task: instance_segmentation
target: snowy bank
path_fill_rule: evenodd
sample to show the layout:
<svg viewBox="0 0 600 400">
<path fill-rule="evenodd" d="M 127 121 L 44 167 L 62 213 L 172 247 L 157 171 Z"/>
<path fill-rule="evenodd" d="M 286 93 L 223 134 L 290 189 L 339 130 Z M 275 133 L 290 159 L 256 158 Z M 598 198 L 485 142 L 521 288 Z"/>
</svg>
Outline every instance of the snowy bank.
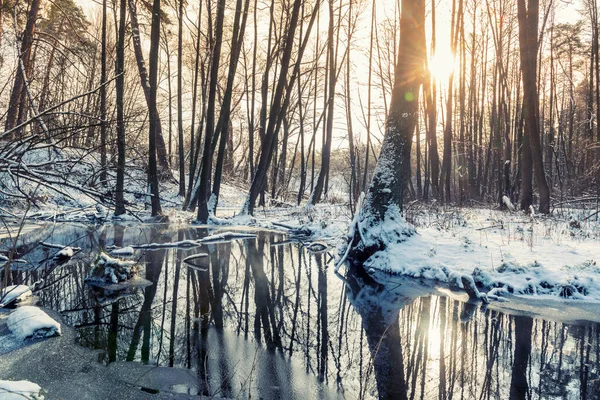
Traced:
<svg viewBox="0 0 600 400">
<path fill-rule="evenodd" d="M 386 240 L 386 249 L 373 254 L 364 264 L 366 270 L 375 269 L 416 278 L 424 278 L 446 283 L 452 288 L 464 288 L 462 276 L 471 276 L 481 292 L 494 290 L 493 295 L 501 295 L 503 291 L 514 294 L 540 296 L 548 298 L 582 299 L 600 301 L 600 274 L 598 242 L 595 232 L 599 228 L 591 224 L 589 232 L 574 231 L 569 222 L 551 218 L 541 220 L 531 219 L 524 220 L 521 214 L 494 213 L 488 210 L 470 211 L 466 217 L 451 223 L 440 220 L 418 229 L 418 233 L 411 236 L 405 235 L 403 241 Z M 384 232 L 383 238 L 390 238 L 385 223 L 382 228 Z M 436 216 L 427 216 L 435 220 Z"/>
</svg>

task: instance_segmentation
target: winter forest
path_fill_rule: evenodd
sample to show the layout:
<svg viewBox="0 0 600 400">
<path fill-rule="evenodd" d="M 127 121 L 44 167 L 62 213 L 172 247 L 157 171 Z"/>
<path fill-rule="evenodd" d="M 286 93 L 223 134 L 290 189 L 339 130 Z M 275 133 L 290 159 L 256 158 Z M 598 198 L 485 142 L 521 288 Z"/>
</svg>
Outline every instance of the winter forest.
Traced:
<svg viewBox="0 0 600 400">
<path fill-rule="evenodd" d="M 592 0 L 0 0 L 0 398 L 268 398 L 447 399 L 452 397 L 488 399 L 600 399 L 600 7 Z"/>
</svg>

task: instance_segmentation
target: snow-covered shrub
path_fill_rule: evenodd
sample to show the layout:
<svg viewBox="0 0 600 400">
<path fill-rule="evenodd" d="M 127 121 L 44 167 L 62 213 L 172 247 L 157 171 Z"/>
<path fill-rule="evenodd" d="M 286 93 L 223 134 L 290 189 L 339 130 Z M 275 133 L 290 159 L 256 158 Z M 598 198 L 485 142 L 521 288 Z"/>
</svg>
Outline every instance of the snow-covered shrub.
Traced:
<svg viewBox="0 0 600 400">
<path fill-rule="evenodd" d="M 94 263 L 90 276 L 85 280 L 88 282 L 111 283 L 117 283 L 125 281 L 131 278 L 133 273 L 132 268 L 136 265 L 135 261 L 121 259 L 112 257 L 105 253 L 101 252 Z"/>
</svg>

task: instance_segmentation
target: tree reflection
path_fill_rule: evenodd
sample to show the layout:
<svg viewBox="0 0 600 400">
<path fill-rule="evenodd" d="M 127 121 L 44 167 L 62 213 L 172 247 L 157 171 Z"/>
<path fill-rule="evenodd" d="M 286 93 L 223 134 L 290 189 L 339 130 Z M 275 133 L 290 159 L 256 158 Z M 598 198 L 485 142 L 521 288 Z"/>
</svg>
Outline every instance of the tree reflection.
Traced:
<svg viewBox="0 0 600 400">
<path fill-rule="evenodd" d="M 312 254 L 300 243 L 290 242 L 280 234 L 261 232 L 253 239 L 209 244 L 189 249 L 174 248 L 135 252 L 134 258 L 140 262 L 140 275 L 154 284 L 100 305 L 83 282 L 100 249 L 156 242 L 169 242 L 201 238 L 215 231 L 194 227 L 174 229 L 158 225 L 124 227 L 117 225 L 95 229 L 79 226 L 59 226 L 44 235 L 45 241 L 82 247 L 82 252 L 66 265 L 50 265 L 48 249 L 28 243 L 22 247 L 29 262 L 41 266 L 35 271 L 17 270 L 10 278 L 16 283 L 30 284 L 43 276 L 46 282 L 38 293 L 41 305 L 60 311 L 65 322 L 77 328 L 77 342 L 106 351 L 104 361 L 131 360 L 194 369 L 200 395 L 236 398 L 298 398 L 315 397 L 441 399 L 599 398 L 600 329 L 596 323 L 568 324 L 505 314 L 494 307 L 486 308 L 430 293 L 418 281 L 352 271 L 342 280 L 333 275 L 328 254 Z M 208 253 L 205 272 L 185 266 L 181 259 L 200 252 Z"/>
<path fill-rule="evenodd" d="M 395 291 L 378 282 L 363 271 L 358 269 L 351 269 L 346 278 L 349 300 L 361 317 L 370 352 L 377 385 L 377 391 L 380 399 L 408 399 L 408 389 L 404 369 L 404 363 L 400 333 L 400 324 L 399 320 L 400 310 L 414 300 L 414 298 L 403 296 L 400 291 Z"/>
</svg>

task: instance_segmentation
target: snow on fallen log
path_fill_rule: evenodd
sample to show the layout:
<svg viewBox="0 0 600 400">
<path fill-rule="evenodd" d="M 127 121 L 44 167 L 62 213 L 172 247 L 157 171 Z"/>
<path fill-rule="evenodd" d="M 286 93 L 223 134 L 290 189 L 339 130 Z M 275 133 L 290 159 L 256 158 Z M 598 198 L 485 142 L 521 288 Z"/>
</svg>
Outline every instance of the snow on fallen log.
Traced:
<svg viewBox="0 0 600 400">
<path fill-rule="evenodd" d="M 11 264 L 25 264 L 28 262 L 25 260 L 21 259 L 17 259 L 13 258 L 12 260 L 7 256 L 0 254 L 0 266 L 2 266 L 9 262 L 10 259 Z"/>
<path fill-rule="evenodd" d="M 32 292 L 29 286 L 23 285 L 13 285 L 5 288 L 1 290 L 0 297 L 0 309 L 11 304 L 22 300 L 32 295 Z"/>
<path fill-rule="evenodd" d="M 255 238 L 256 234 L 237 233 L 231 232 L 219 233 L 221 234 L 210 235 L 198 240 L 185 240 L 174 242 L 141 244 L 129 246 L 133 249 L 146 249 L 151 250 L 169 248 L 191 248 L 200 246 L 207 243 L 211 244 L 216 243 L 225 242 L 237 239 L 248 239 Z"/>
<path fill-rule="evenodd" d="M 33 306 L 24 306 L 16 309 L 7 319 L 7 326 L 18 340 L 36 339 L 61 335 L 61 331 L 60 324 L 53 319 L 40 309 Z"/>
<path fill-rule="evenodd" d="M 207 263 L 200 261 L 199 263 L 198 260 L 205 260 L 208 256 L 208 254 L 204 253 L 198 253 L 189 256 L 183 259 L 183 262 L 188 266 L 195 269 L 204 270 L 208 270 L 208 266 Z"/>
<path fill-rule="evenodd" d="M 22 400 L 27 399 L 44 400 L 44 396 L 41 394 L 42 390 L 40 386 L 32 382 L 25 380 L 18 381 L 0 380 L 0 399 L 7 400 Z"/>
<path fill-rule="evenodd" d="M 51 243 L 45 242 L 41 241 L 43 242 L 40 242 L 40 245 L 46 247 L 51 248 L 62 249 L 66 247 L 65 245 Z"/>
<path fill-rule="evenodd" d="M 73 257 L 77 252 L 81 251 L 81 247 L 74 247 L 51 243 L 44 242 L 40 242 L 40 246 L 41 245 L 45 247 L 59 249 L 54 255 L 53 258 L 57 260 L 65 260 Z"/>
<path fill-rule="evenodd" d="M 117 283 L 129 280 L 132 276 L 132 267 L 137 264 L 135 261 L 121 259 L 112 257 L 102 251 L 95 262 L 89 277 L 84 280 L 87 282 Z"/>
<path fill-rule="evenodd" d="M 214 243 L 218 242 L 229 241 L 239 239 L 251 239 L 256 238 L 256 234 L 239 233 L 231 232 L 226 232 L 207 236 L 199 240 L 202 243 Z"/>
<path fill-rule="evenodd" d="M 76 251 L 74 248 L 67 246 L 57 252 L 54 256 L 55 259 L 65 259 L 73 257 Z"/>
<path fill-rule="evenodd" d="M 111 255 L 120 256 L 130 256 L 134 254 L 134 248 L 130 246 L 125 247 L 112 250 L 110 251 Z"/>
<path fill-rule="evenodd" d="M 152 250 L 152 249 L 175 248 L 188 248 L 197 247 L 201 245 L 198 241 L 194 240 L 185 240 L 181 241 L 164 243 L 155 243 L 134 245 L 130 246 L 133 249 L 148 249 Z"/>
</svg>

